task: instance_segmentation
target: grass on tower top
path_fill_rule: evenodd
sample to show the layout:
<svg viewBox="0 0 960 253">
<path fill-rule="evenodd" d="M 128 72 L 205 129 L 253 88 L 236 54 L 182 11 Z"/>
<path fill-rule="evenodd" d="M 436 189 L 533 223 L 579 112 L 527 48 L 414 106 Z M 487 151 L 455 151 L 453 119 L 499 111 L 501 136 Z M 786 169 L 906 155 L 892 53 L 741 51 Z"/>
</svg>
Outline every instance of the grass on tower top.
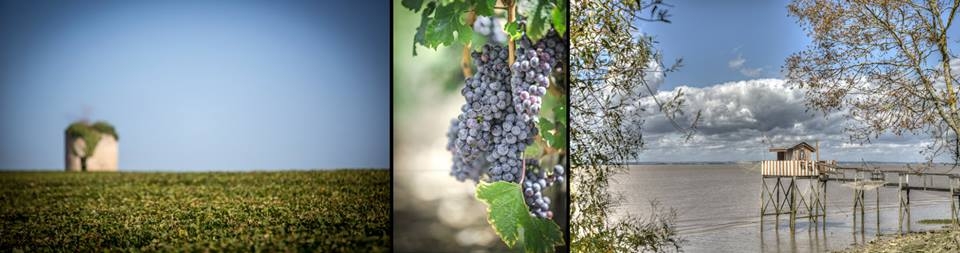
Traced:
<svg viewBox="0 0 960 253">
<path fill-rule="evenodd" d="M 78 121 L 69 125 L 65 132 L 68 136 L 82 138 L 86 146 L 84 153 L 87 157 L 93 154 L 95 149 L 103 134 L 112 135 L 116 140 L 120 140 L 114 126 L 104 121 L 98 121 L 92 124 L 85 121 Z M 75 149 L 74 152 L 78 152 Z"/>
</svg>

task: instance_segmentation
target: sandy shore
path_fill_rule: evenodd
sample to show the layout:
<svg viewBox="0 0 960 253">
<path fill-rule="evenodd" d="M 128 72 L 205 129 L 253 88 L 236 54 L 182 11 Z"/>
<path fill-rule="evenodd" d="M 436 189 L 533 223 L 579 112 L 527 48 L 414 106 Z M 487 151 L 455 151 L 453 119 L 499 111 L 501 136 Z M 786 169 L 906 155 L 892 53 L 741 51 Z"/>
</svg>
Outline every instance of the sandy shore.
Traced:
<svg viewBox="0 0 960 253">
<path fill-rule="evenodd" d="M 952 229 L 947 228 L 937 231 L 912 233 L 901 236 L 894 235 L 881 237 L 880 239 L 872 241 L 868 244 L 844 250 L 843 252 L 857 253 L 862 252 L 960 252 L 960 229 Z"/>
</svg>

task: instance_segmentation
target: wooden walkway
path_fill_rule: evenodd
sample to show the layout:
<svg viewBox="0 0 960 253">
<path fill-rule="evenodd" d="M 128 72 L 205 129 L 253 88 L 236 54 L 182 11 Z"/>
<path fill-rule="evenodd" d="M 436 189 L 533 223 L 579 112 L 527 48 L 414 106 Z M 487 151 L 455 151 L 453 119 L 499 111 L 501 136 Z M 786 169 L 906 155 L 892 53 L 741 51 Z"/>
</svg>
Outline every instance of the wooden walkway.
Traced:
<svg viewBox="0 0 960 253">
<path fill-rule="evenodd" d="M 877 214 L 877 233 L 880 234 L 880 189 L 897 189 L 899 206 L 898 211 L 898 234 L 910 230 L 911 219 L 910 202 L 911 191 L 923 191 L 939 193 L 948 193 L 947 197 L 951 200 L 951 221 L 953 226 L 960 227 L 960 174 L 919 172 L 905 169 L 893 170 L 868 169 L 853 167 L 843 167 L 835 163 L 807 161 L 763 161 L 761 165 L 762 182 L 760 214 L 762 223 L 763 217 L 773 215 L 778 219 L 780 215 L 790 215 L 790 228 L 795 230 L 795 221 L 799 218 L 807 218 L 816 223 L 826 218 L 827 184 L 832 181 L 852 186 L 853 190 L 853 224 L 857 224 L 859 216 L 860 230 L 863 231 L 865 221 L 866 191 L 875 190 L 875 203 Z M 804 193 L 798 183 L 802 180 L 808 181 L 809 190 Z"/>
</svg>

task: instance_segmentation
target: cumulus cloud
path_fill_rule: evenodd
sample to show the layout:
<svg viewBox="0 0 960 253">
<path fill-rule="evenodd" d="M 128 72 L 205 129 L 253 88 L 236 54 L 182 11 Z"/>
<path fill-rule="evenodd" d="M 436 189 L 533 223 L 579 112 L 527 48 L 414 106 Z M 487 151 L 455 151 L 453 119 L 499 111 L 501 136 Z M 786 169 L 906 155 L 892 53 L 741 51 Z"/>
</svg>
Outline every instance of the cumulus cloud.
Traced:
<svg viewBox="0 0 960 253">
<path fill-rule="evenodd" d="M 672 91 L 662 91 L 656 96 L 662 100 L 669 100 L 681 88 L 685 94 L 685 107 L 686 115 L 678 120 L 689 120 L 699 110 L 701 114 L 696 136 L 691 141 L 684 141 L 681 134 L 662 113 L 658 113 L 653 110 L 646 112 L 643 128 L 646 148 L 641 154 L 641 161 L 731 161 L 772 159 L 773 154 L 768 152 L 768 148 L 788 146 L 804 141 L 814 145 L 814 141 L 820 140 L 822 159 L 829 160 L 856 161 L 862 159 L 878 161 L 920 161 L 924 157 L 918 153 L 931 140 L 926 136 L 906 135 L 902 136 L 884 135 L 868 144 L 851 143 L 849 138 L 843 130 L 846 119 L 842 112 L 834 112 L 828 115 L 808 110 L 804 103 L 803 91 L 790 87 L 783 79 L 757 79 L 723 83 L 700 88 L 681 86 Z M 650 107 L 653 102 L 645 99 L 642 104 Z"/>
<path fill-rule="evenodd" d="M 960 76 L 960 58 L 952 58 L 949 63 L 950 67 L 951 75 L 952 76 L 956 79 Z"/>
<path fill-rule="evenodd" d="M 960 58 L 954 58 L 950 60 L 951 72 L 956 74 L 954 75 L 956 75 L 960 74 Z"/>
<path fill-rule="evenodd" d="M 646 70 L 647 71 L 644 76 L 644 80 L 650 88 L 652 90 L 656 93 L 664 81 L 665 75 L 663 66 L 657 61 L 652 59 L 647 63 Z M 646 94 L 650 94 L 645 90 L 640 93 Z"/>
<path fill-rule="evenodd" d="M 939 91 L 945 91 L 946 89 L 945 77 L 940 73 L 943 69 L 940 65 L 936 65 L 935 69 L 937 73 L 933 82 L 933 86 Z M 952 58 L 948 63 L 950 68 L 952 80 L 956 81 L 960 81 L 960 58 Z"/>
<path fill-rule="evenodd" d="M 602 96 L 607 97 L 610 104 L 630 104 L 637 105 L 639 98 L 647 97 L 658 93 L 659 87 L 663 84 L 665 77 L 663 66 L 657 61 L 651 59 L 643 70 L 643 76 L 642 77 L 646 85 L 640 84 L 634 85 L 631 90 L 627 91 L 620 90 L 613 88 L 619 86 L 611 85 L 604 86 Z M 619 78 L 613 78 L 608 80 L 610 82 L 616 82 L 614 83 L 624 82 L 624 80 Z"/>
</svg>

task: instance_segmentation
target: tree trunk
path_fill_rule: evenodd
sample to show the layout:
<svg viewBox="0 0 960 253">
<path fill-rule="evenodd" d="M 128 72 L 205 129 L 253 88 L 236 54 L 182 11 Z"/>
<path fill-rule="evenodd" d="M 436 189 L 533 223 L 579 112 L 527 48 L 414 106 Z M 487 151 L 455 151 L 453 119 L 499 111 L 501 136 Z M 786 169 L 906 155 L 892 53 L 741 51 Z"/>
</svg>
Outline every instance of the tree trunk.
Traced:
<svg viewBox="0 0 960 253">
<path fill-rule="evenodd" d="M 86 172 L 87 170 L 87 158 L 85 157 L 81 157 L 81 168 L 83 172 Z"/>
</svg>

